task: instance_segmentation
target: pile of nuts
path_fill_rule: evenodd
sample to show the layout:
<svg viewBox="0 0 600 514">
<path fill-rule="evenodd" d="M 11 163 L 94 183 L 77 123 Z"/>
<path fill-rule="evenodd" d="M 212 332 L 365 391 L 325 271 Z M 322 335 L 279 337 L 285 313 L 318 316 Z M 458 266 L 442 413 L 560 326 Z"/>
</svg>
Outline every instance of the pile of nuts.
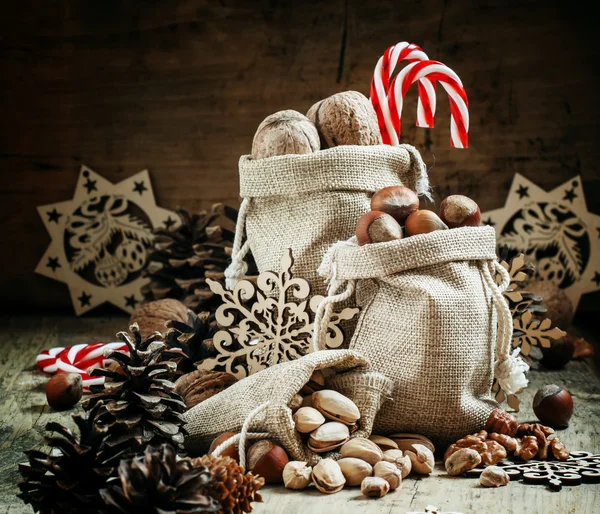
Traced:
<svg viewBox="0 0 600 514">
<path fill-rule="evenodd" d="M 419 199 L 415 192 L 404 186 L 389 186 L 375 193 L 371 200 L 371 210 L 362 216 L 357 223 L 356 230 L 356 236 L 359 245 L 391 241 L 401 239 L 405 236 L 412 236 L 450 228 L 480 225 L 481 217 L 479 206 L 472 200 L 466 196 L 458 195 L 449 196 L 441 203 L 439 216 L 428 210 L 419 210 Z"/>
<path fill-rule="evenodd" d="M 430 440 L 422 436 L 414 434 L 395 434 L 388 437 L 374 435 L 369 438 L 355 438 L 343 443 L 339 449 L 341 457 L 338 461 L 328 458 L 322 459 L 313 467 L 308 466 L 306 462 L 293 461 L 284 466 L 283 479 L 286 489 L 303 489 L 313 483 L 318 490 L 326 494 L 334 494 L 346 487 L 361 487 L 361 492 L 368 497 L 379 498 L 400 487 L 402 480 L 412 472 L 423 475 L 429 475 L 434 469 L 434 447 Z"/>
<path fill-rule="evenodd" d="M 519 424 L 514 417 L 500 409 L 495 409 L 490 415 L 486 424 L 485 429 L 476 434 L 466 436 L 448 447 L 444 455 L 444 461 L 447 472 L 451 475 L 458 475 L 470 470 L 482 464 L 487 467 L 480 477 L 480 483 L 485 486 L 495 486 L 506 485 L 509 480 L 508 475 L 500 468 L 494 465 L 506 458 L 509 452 L 516 458 L 527 461 L 535 457 L 543 460 L 552 457 L 561 461 L 567 460 L 570 454 L 564 444 L 555 436 L 552 428 L 536 423 L 527 423 Z"/>
</svg>

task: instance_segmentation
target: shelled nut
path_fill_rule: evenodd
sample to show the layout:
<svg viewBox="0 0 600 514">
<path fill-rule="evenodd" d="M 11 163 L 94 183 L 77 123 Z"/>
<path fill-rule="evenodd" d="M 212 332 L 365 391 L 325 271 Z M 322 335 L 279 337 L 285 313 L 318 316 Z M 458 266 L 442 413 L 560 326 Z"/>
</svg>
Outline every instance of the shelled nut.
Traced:
<svg viewBox="0 0 600 514">
<path fill-rule="evenodd" d="M 308 442 L 308 448 L 317 453 L 322 453 L 330 451 L 343 445 L 349 438 L 349 431 L 347 426 L 338 422 L 329 422 L 322 425 L 311 433 Z"/>
<path fill-rule="evenodd" d="M 296 430 L 301 433 L 308 433 L 312 432 L 325 423 L 325 417 L 317 410 L 312 407 L 301 407 L 294 413 L 293 418 Z"/>
<path fill-rule="evenodd" d="M 326 418 L 343 423 L 347 425 L 354 425 L 360 418 L 360 411 L 354 402 L 337 391 L 329 390 L 322 390 L 314 393 L 312 396 L 313 407 L 323 414 Z"/>
<path fill-rule="evenodd" d="M 328 457 L 318 462 L 313 468 L 311 477 L 317 489 L 322 492 L 328 494 L 333 494 L 339 492 L 344 486 L 346 480 L 338 463 Z"/>
<path fill-rule="evenodd" d="M 311 482 L 312 467 L 308 466 L 306 462 L 296 461 L 290 461 L 285 466 L 283 472 L 283 481 L 286 488 L 291 489 L 295 489 L 297 490 L 306 488 Z"/>
<path fill-rule="evenodd" d="M 351 486 L 359 486 L 364 478 L 373 474 L 373 467 L 364 460 L 352 457 L 346 457 L 337 461 L 346 480 L 346 485 Z"/>
<path fill-rule="evenodd" d="M 445 463 L 445 467 L 448 474 L 453 476 L 461 474 L 476 467 L 481 463 L 482 459 L 479 453 L 472 449 L 466 448 L 462 448 L 450 456 Z"/>
<path fill-rule="evenodd" d="M 506 485 L 509 483 L 510 479 L 509 475 L 501 468 L 497 466 L 488 466 L 483 471 L 480 476 L 480 484 L 485 487 L 498 487 Z"/>
<path fill-rule="evenodd" d="M 392 449 L 383 452 L 383 461 L 389 462 L 393 464 L 400 470 L 402 478 L 406 478 L 410 473 L 412 469 L 412 463 L 408 455 L 404 455 L 401 450 Z"/>
<path fill-rule="evenodd" d="M 390 490 L 390 486 L 388 482 L 382 478 L 378 477 L 366 477 L 363 481 L 361 485 L 361 493 L 367 497 L 378 498 L 385 496 Z"/>
<path fill-rule="evenodd" d="M 340 452 L 343 457 L 352 457 L 361 459 L 367 462 L 371 465 L 375 465 L 377 462 L 381 461 L 383 457 L 383 453 L 377 445 L 368 439 L 356 437 L 347 442 L 341 447 Z"/>
<path fill-rule="evenodd" d="M 402 480 L 401 471 L 393 464 L 389 462 L 383 461 L 379 461 L 373 468 L 374 476 L 382 478 L 387 481 L 392 491 L 397 489 L 400 485 Z"/>
<path fill-rule="evenodd" d="M 412 449 L 405 452 L 410 458 L 413 471 L 419 474 L 430 474 L 433 470 L 435 465 L 435 461 L 433 453 L 429 448 L 421 444 L 413 444 Z"/>
</svg>

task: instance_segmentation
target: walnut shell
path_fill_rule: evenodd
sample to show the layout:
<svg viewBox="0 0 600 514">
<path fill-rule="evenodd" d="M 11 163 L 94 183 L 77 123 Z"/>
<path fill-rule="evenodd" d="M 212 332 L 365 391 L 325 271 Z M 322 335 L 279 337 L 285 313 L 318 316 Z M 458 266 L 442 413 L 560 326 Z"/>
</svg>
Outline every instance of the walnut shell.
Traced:
<svg viewBox="0 0 600 514">
<path fill-rule="evenodd" d="M 319 135 L 313 123 L 305 116 L 295 110 L 283 110 L 270 115 L 260 124 L 254 136 L 251 155 L 253 159 L 262 159 L 279 155 L 296 154 L 306 154 L 315 152 L 320 149 Z"/>
<path fill-rule="evenodd" d="M 142 334 L 148 336 L 155 332 L 166 333 L 165 322 L 172 320 L 187 323 L 189 310 L 184 304 L 177 300 L 168 298 L 158 300 L 143 304 L 132 312 L 129 324 L 137 323 Z"/>
<path fill-rule="evenodd" d="M 190 409 L 194 406 L 217 394 L 237 382 L 237 378 L 229 373 L 223 372 L 210 372 L 197 370 L 180 377 L 175 383 L 175 392 L 182 396 L 187 408 Z"/>
<path fill-rule="evenodd" d="M 321 138 L 321 147 L 326 148 L 342 145 L 377 145 L 382 144 L 381 136 L 375 111 L 370 101 L 361 93 L 354 91 L 348 91 L 335 94 L 315 104 L 309 109 L 307 116 L 315 125 Z"/>
</svg>

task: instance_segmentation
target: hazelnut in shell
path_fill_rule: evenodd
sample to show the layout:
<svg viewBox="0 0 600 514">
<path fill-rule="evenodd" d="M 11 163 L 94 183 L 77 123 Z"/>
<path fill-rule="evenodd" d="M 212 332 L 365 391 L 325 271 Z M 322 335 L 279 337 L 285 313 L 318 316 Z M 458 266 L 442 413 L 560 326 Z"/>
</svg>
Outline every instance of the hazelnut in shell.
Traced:
<svg viewBox="0 0 600 514">
<path fill-rule="evenodd" d="M 419 199 L 416 193 L 407 187 L 395 185 L 397 186 L 389 186 L 382 189 L 375 193 L 371 199 L 371 211 L 381 211 L 391 215 L 400 225 L 404 224 L 409 215 L 418 210 L 419 206 Z"/>
<path fill-rule="evenodd" d="M 408 217 L 405 224 L 405 231 L 407 236 L 414 236 L 420 234 L 430 233 L 437 230 L 444 230 L 449 228 L 434 212 L 426 210 L 417 210 Z"/>
<path fill-rule="evenodd" d="M 225 432 L 213 440 L 208 450 L 208 454 L 212 454 L 216 448 L 233 436 L 237 434 L 233 432 Z M 229 457 L 239 463 L 239 453 L 237 444 L 233 444 L 224 450 L 219 454 L 224 457 Z"/>
<path fill-rule="evenodd" d="M 315 152 L 320 149 L 319 135 L 313 123 L 305 116 L 295 110 L 285 110 L 269 115 L 258 127 L 253 140 L 251 156 L 256 160 L 280 155 L 295 154 L 307 154 Z"/>
<path fill-rule="evenodd" d="M 335 94 L 314 104 L 307 113 L 307 118 L 314 123 L 321 139 L 321 145 L 324 149 L 342 145 L 381 145 L 382 141 L 376 113 L 369 99 L 359 92 L 353 91 L 348 91 Z"/>
<path fill-rule="evenodd" d="M 81 398 L 83 390 L 82 377 L 76 373 L 58 373 L 51 377 L 46 386 L 46 396 L 48 404 L 54 409 L 59 410 L 65 410 L 70 408 L 77 404 Z"/>
<path fill-rule="evenodd" d="M 402 226 L 390 215 L 381 211 L 370 211 L 359 218 L 356 228 L 356 235 L 358 244 L 362 246 L 366 244 L 386 242 L 395 240 L 402 239 L 403 235 Z"/>
<path fill-rule="evenodd" d="M 480 226 L 481 220 L 481 213 L 478 204 L 468 197 L 461 195 L 451 195 L 444 199 L 440 206 L 440 217 L 443 222 L 451 228 L 455 228 L 469 226 Z"/>
<path fill-rule="evenodd" d="M 248 449 L 247 460 L 247 467 L 252 473 L 263 477 L 266 483 L 277 484 L 283 482 L 283 470 L 288 463 L 289 459 L 285 451 L 279 446 L 268 440 L 261 440 L 254 444 Z"/>
<path fill-rule="evenodd" d="M 533 401 L 533 411 L 541 422 L 552 427 L 562 428 L 567 427 L 573 412 L 573 400 L 570 393 L 564 387 L 553 384 L 542 387 L 537 391 Z"/>
</svg>

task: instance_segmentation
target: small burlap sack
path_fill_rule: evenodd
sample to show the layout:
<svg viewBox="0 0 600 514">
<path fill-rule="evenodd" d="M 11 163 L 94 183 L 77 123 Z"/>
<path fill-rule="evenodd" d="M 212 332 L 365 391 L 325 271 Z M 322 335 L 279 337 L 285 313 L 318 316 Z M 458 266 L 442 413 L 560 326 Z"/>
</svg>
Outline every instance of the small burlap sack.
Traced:
<svg viewBox="0 0 600 514">
<path fill-rule="evenodd" d="M 376 146 L 340 146 L 310 154 L 277 156 L 254 161 L 248 156 L 242 156 L 239 161 L 240 195 L 243 199 L 239 212 L 231 264 L 225 273 L 227 289 L 232 289 L 235 282 L 244 276 L 247 270 L 244 258 L 250 250 L 260 272 L 271 271 L 278 272 L 283 252 L 289 248 L 293 250 L 295 276 L 311 280 L 313 294 L 326 294 L 326 285 L 316 272 L 326 250 L 335 242 L 346 239 L 353 235 L 358 218 L 370 209 L 370 198 L 378 189 L 393 185 L 405 185 L 420 195 L 429 195 L 429 185 L 426 168 L 418 151 L 410 145 L 391 146 L 380 145 Z"/>
<path fill-rule="evenodd" d="M 370 435 L 375 417 L 382 403 L 391 394 L 391 381 L 380 374 L 368 371 L 369 361 L 356 352 L 347 350 L 328 350 L 309 354 L 299 359 L 278 364 L 247 377 L 220 393 L 195 406 L 185 413 L 187 435 L 185 445 L 190 454 L 197 454 L 207 450 L 210 443 L 219 435 L 225 432 L 240 432 L 237 437 L 229 439 L 226 443 L 240 445 L 240 459 L 246 458 L 244 448 L 248 439 L 269 438 L 283 445 L 291 460 L 314 462 L 320 457 L 304 445 L 295 429 L 289 402 L 309 380 L 314 370 L 331 368 L 337 373 L 327 380 L 326 388 L 336 390 L 353 400 L 360 412 L 359 429 L 352 437 Z M 218 448 L 216 454 L 224 448 Z"/>
<path fill-rule="evenodd" d="M 330 281 L 330 295 L 320 306 L 315 323 L 314 347 L 320 346 L 332 304 L 346 298 L 356 286 L 356 301 L 362 309 L 350 346 L 368 358 L 372 369 L 390 378 L 394 384 L 392 400 L 384 405 L 376 418 L 374 432 L 382 434 L 405 432 L 425 434 L 439 444 L 446 444 L 482 428 L 491 410 L 497 406 L 490 393 L 494 374 L 502 387 L 509 395 L 527 385 L 524 375 L 527 365 L 511 353 L 512 318 L 501 291 L 508 286 L 508 274 L 497 262 L 495 232 L 491 227 L 468 227 L 434 232 L 396 241 L 358 246 L 355 239 L 334 245 L 327 253 L 319 272 Z M 494 277 L 496 271 L 502 275 L 502 286 L 497 286 Z"/>
</svg>

